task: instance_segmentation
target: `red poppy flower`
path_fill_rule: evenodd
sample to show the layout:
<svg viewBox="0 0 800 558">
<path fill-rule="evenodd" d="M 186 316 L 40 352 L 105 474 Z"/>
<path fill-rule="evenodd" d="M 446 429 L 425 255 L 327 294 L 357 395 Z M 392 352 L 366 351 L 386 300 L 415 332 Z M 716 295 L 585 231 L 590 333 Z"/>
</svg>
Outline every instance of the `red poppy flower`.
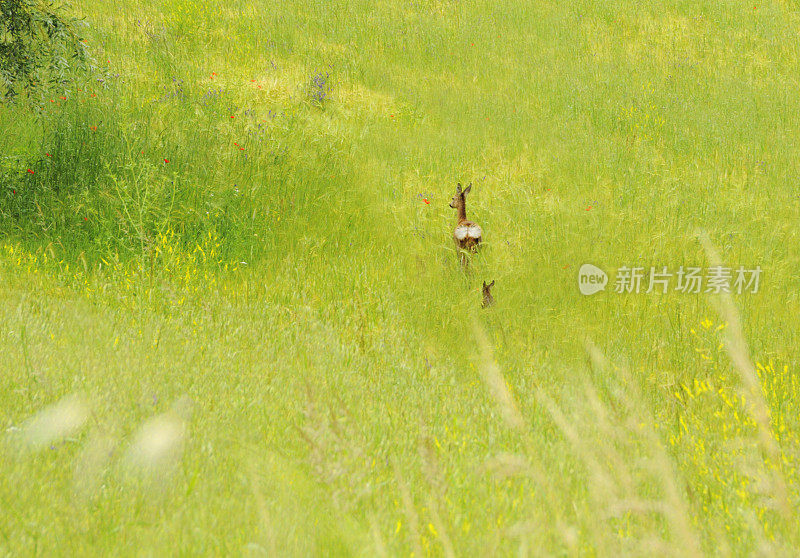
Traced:
<svg viewBox="0 0 800 558">
<path fill-rule="evenodd" d="M 423 201 L 427 204 L 429 204 L 430 203 L 428 199 L 426 198 L 424 198 Z"/>
<path fill-rule="evenodd" d="M 49 153 L 44 154 L 48 157 L 52 157 L 53 156 Z"/>
<path fill-rule="evenodd" d="M 164 162 L 167 163 L 169 163 L 169 159 L 165 158 L 164 157 Z"/>
<path fill-rule="evenodd" d="M 64 96 L 60 96 L 60 99 L 65 100 L 66 100 L 68 99 Z"/>
<path fill-rule="evenodd" d="M 32 169 L 28 168 L 27 171 L 29 174 L 33 175 L 34 173 L 34 171 Z"/>
</svg>

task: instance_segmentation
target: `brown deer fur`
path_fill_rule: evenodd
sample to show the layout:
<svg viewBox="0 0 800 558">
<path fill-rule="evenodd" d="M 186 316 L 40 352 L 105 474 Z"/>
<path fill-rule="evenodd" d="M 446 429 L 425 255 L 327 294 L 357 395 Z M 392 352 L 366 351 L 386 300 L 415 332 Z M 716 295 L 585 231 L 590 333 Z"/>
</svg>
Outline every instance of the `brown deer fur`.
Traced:
<svg viewBox="0 0 800 558">
<path fill-rule="evenodd" d="M 458 183 L 456 193 L 450 203 L 450 207 L 457 210 L 458 221 L 453 234 L 454 241 L 459 249 L 475 253 L 482 239 L 482 229 L 477 223 L 467 220 L 466 215 L 466 194 L 470 192 L 472 184 L 468 185 L 463 191 L 460 183 Z M 466 256 L 462 254 L 462 265 L 466 265 Z"/>
<path fill-rule="evenodd" d="M 491 287 L 493 287 L 496 281 L 492 280 L 488 285 L 484 280 L 483 283 L 482 292 L 483 296 L 482 307 L 486 308 L 494 304 L 494 299 L 490 291 Z"/>
</svg>

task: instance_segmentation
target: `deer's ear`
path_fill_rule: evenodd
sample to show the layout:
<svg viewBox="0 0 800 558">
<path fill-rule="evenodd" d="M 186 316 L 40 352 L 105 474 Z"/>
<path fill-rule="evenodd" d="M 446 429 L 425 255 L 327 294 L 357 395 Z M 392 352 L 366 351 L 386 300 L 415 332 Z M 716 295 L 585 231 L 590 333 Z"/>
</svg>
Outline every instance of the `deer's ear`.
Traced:
<svg viewBox="0 0 800 558">
<path fill-rule="evenodd" d="M 483 284 L 483 285 L 484 290 L 487 286 L 486 282 L 485 281 L 484 279 Z"/>
<path fill-rule="evenodd" d="M 471 191 L 472 184 L 470 183 L 467 187 L 463 192 L 465 195 Z"/>
<path fill-rule="evenodd" d="M 462 190 L 462 188 L 461 183 L 457 183 L 457 194 L 461 194 Z"/>
<path fill-rule="evenodd" d="M 491 280 L 493 281 L 487 286 L 490 287 L 494 286 L 495 282 L 495 280 Z"/>
</svg>

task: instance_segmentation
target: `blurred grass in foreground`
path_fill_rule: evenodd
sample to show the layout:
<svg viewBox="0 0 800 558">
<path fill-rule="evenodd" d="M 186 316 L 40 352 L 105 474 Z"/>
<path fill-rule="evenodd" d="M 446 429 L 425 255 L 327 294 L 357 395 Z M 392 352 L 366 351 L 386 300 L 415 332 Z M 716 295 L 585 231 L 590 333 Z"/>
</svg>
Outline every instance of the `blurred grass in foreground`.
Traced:
<svg viewBox="0 0 800 558">
<path fill-rule="evenodd" d="M 790 4 L 584 2 L 577 4 L 498 2 L 349 2 L 232 5 L 169 0 L 144 6 L 78 2 L 92 29 L 87 44 L 104 70 L 61 91 L 41 93 L 30 110 L 0 105 L 0 410 L 0 550 L 8 554 L 526 555 L 795 555 L 797 550 L 799 424 L 797 235 L 798 199 L 798 11 Z M 726 265 L 762 266 L 762 289 L 716 307 L 706 295 L 602 293 L 583 298 L 574 284 L 579 265 L 709 266 L 717 249 Z M 467 210 L 487 235 L 470 277 L 460 275 L 450 236 L 456 215 L 447 205 L 457 182 L 474 184 Z M 496 307 L 480 312 L 480 284 L 495 278 Z M 710 249 L 698 242 L 697 230 L 707 231 Z"/>
</svg>

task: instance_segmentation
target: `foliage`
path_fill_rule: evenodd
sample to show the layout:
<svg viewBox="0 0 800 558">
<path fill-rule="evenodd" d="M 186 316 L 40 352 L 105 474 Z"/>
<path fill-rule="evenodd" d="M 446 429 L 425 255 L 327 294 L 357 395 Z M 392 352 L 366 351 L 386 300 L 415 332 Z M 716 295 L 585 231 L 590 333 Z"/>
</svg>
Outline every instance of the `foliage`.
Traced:
<svg viewBox="0 0 800 558">
<path fill-rule="evenodd" d="M 52 84 L 63 83 L 70 69 L 84 64 L 86 60 L 86 48 L 77 32 L 79 21 L 65 14 L 63 9 L 52 2 L 32 0 L 0 0 L 0 90 L 6 99 L 12 98 L 18 94 L 21 88 L 29 89 L 46 80 Z"/>
<path fill-rule="evenodd" d="M 785 3 L 679 2 L 601 2 L 310 0 L 281 2 L 73 0 L 90 23 L 89 43 L 105 74 L 39 98 L 30 111 L 0 103 L 0 555 L 497 556 L 797 556 L 800 548 L 800 307 L 796 224 L 800 215 L 800 97 L 792 93 L 800 67 L 800 19 Z M 763 267 L 763 290 L 732 297 L 741 318 L 714 311 L 712 295 L 672 292 L 580 294 L 576 274 L 583 261 L 604 267 L 703 265 L 708 257 L 697 242 L 696 229 L 706 230 L 726 264 Z M 460 272 L 450 233 L 456 214 L 448 205 L 458 181 L 474 184 L 466 215 L 482 225 L 487 241 L 466 276 Z M 495 281 L 493 307 L 481 310 L 481 283 Z"/>
</svg>

